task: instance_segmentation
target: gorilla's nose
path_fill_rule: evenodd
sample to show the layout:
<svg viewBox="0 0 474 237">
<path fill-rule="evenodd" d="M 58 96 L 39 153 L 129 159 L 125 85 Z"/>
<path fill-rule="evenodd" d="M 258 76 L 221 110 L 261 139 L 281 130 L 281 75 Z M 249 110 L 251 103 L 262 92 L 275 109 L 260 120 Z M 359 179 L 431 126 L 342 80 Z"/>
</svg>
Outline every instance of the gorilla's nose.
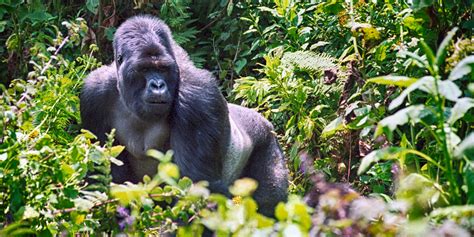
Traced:
<svg viewBox="0 0 474 237">
<path fill-rule="evenodd" d="M 145 96 L 145 100 L 150 103 L 154 104 L 158 104 L 167 103 L 169 99 L 169 94 L 167 86 L 165 81 L 161 79 L 152 79 L 147 82 L 147 86 Z"/>
<path fill-rule="evenodd" d="M 166 83 L 162 80 L 161 79 L 157 80 L 151 80 L 149 84 L 149 89 L 150 89 L 155 93 L 164 93 L 167 89 Z"/>
</svg>

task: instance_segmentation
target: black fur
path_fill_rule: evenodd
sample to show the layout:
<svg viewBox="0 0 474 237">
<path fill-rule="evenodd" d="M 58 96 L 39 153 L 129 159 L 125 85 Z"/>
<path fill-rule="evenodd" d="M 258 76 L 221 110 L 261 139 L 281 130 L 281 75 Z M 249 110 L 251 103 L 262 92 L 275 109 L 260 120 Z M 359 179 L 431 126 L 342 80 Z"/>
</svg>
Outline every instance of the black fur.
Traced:
<svg viewBox="0 0 474 237">
<path fill-rule="evenodd" d="M 260 206 L 260 211 L 267 215 L 272 215 L 274 206 L 280 201 L 286 200 L 288 183 L 288 174 L 283 155 L 275 137 L 272 132 L 272 125 L 255 111 L 236 105 L 228 104 L 223 97 L 211 73 L 195 67 L 184 50 L 174 42 L 167 26 L 159 19 L 148 16 L 137 16 L 128 20 L 119 27 L 114 37 L 114 46 L 115 62 L 92 72 L 86 80 L 81 95 L 81 115 L 84 128 L 88 129 L 97 135 L 100 141 L 104 142 L 107 133 L 113 128 L 117 128 L 117 139 L 119 144 L 125 145 L 127 149 L 119 158 L 126 164 L 122 167 L 112 166 L 113 181 L 118 183 L 126 181 L 139 182 L 142 178 L 140 174 L 152 174 L 157 171 L 149 168 L 155 164 L 143 154 L 151 148 L 163 151 L 170 149 L 174 150 L 174 161 L 180 168 L 182 175 L 190 177 L 193 181 L 206 180 L 210 182 L 210 190 L 228 195 L 227 186 L 239 177 L 252 177 L 260 183 L 254 196 Z M 165 80 L 170 100 L 158 105 L 145 102 L 149 80 Z"/>
</svg>

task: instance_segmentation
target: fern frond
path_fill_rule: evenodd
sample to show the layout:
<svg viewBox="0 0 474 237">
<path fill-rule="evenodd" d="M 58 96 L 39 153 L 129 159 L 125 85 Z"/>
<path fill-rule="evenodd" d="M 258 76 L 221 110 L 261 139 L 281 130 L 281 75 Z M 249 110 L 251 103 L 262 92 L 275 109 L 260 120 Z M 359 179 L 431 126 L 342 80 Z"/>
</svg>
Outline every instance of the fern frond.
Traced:
<svg viewBox="0 0 474 237">
<path fill-rule="evenodd" d="M 311 51 L 298 51 L 294 52 L 286 52 L 283 56 L 281 61 L 283 66 L 290 67 L 295 67 L 314 72 L 320 72 L 328 69 L 337 68 L 336 59 L 328 54 L 324 53 L 319 54 Z"/>
</svg>

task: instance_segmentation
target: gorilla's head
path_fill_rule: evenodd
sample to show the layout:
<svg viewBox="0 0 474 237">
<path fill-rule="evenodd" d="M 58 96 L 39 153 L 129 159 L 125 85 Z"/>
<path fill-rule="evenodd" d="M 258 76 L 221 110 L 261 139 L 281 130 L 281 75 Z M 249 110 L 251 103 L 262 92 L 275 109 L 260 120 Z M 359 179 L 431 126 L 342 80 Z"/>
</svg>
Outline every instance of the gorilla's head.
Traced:
<svg viewBox="0 0 474 237">
<path fill-rule="evenodd" d="M 117 68 L 118 78 L 118 89 L 122 100 L 129 110 L 142 119 L 148 120 L 168 115 L 177 96 L 177 92 L 179 84 L 179 71 L 172 48 L 172 40 L 169 28 L 165 23 L 158 19 L 150 16 L 138 16 L 128 20 L 117 29 L 113 42 L 114 50 L 115 64 Z"/>
</svg>

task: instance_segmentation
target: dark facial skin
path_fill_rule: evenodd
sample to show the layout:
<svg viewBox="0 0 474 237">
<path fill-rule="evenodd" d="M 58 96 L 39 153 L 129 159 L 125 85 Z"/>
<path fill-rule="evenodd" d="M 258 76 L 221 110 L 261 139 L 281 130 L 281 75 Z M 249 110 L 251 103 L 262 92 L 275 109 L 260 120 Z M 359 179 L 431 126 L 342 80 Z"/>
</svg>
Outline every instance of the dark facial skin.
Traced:
<svg viewBox="0 0 474 237">
<path fill-rule="evenodd" d="M 174 103 L 179 83 L 179 72 L 178 67 L 171 52 L 164 47 L 163 44 L 157 44 L 153 42 L 167 42 L 167 39 L 161 38 L 161 34 L 148 33 L 141 35 L 134 35 L 134 37 L 125 41 L 120 41 L 116 42 L 117 47 L 116 52 L 116 62 L 118 81 L 118 89 L 122 99 L 127 108 L 140 118 L 147 121 L 168 116 Z M 130 50 L 130 45 L 139 46 L 134 50 Z"/>
</svg>

